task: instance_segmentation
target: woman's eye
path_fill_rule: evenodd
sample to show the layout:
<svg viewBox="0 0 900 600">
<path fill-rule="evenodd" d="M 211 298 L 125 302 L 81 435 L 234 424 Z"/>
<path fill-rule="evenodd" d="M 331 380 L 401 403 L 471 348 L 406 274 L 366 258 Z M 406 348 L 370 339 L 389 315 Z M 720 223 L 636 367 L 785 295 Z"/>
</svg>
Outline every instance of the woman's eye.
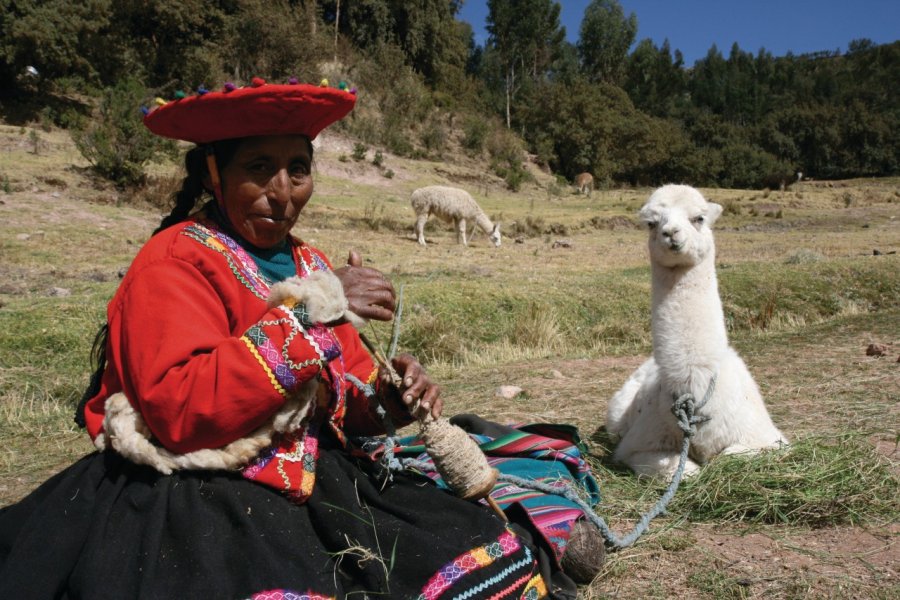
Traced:
<svg viewBox="0 0 900 600">
<path fill-rule="evenodd" d="M 304 163 L 298 163 L 291 166 L 291 175 L 295 177 L 303 177 L 309 175 L 310 171 L 309 166 Z"/>
</svg>

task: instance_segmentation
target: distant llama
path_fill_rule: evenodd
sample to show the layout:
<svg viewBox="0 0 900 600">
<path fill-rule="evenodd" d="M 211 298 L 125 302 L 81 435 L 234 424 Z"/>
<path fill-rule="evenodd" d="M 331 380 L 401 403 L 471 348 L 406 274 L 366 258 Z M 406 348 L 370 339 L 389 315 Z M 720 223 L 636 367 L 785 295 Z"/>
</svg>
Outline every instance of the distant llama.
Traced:
<svg viewBox="0 0 900 600">
<path fill-rule="evenodd" d="M 466 233 L 467 221 L 474 220 L 475 224 L 485 232 L 495 247 L 499 247 L 501 243 L 499 224 L 493 224 L 469 193 L 461 189 L 445 186 L 427 186 L 414 191 L 411 196 L 411 204 L 416 214 L 415 232 L 419 243 L 426 246 L 424 227 L 430 215 L 434 215 L 445 221 L 454 223 L 457 231 L 457 242 L 463 245 L 467 245 Z"/>
<path fill-rule="evenodd" d="M 575 178 L 575 186 L 580 194 L 587 195 L 589 196 L 593 190 L 594 186 L 594 177 L 588 172 L 579 173 Z"/>
<path fill-rule="evenodd" d="M 614 457 L 639 474 L 671 478 L 677 469 L 683 437 L 672 413 L 673 398 L 689 393 L 695 397 L 698 416 L 707 420 L 699 424 L 690 446 L 690 457 L 685 468 L 685 474 L 696 472 L 702 464 L 719 454 L 747 452 L 786 444 L 787 440 L 772 422 L 757 386 L 743 361 L 729 345 L 715 271 L 715 246 L 711 226 L 723 211 L 720 205 L 706 201 L 699 191 L 689 186 L 669 185 L 655 190 L 640 212 L 640 218 L 648 227 L 652 277 L 652 320 L 653 356 L 635 371 L 609 402 L 606 430 L 620 438 Z M 712 394 L 703 406 L 702 400 L 712 385 Z"/>
</svg>

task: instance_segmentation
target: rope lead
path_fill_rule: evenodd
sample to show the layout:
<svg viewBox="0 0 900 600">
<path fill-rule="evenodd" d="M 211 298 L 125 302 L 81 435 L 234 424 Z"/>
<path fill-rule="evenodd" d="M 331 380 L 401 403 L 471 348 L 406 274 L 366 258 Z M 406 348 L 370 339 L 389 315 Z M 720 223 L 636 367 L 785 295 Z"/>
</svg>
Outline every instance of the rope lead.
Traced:
<svg viewBox="0 0 900 600">
<path fill-rule="evenodd" d="M 696 426 L 710 419 L 694 414 L 707 403 L 714 391 L 717 376 L 714 375 L 702 400 L 696 404 L 693 394 L 687 393 L 674 397 L 672 411 L 676 418 L 679 427 L 684 433 L 678 468 L 664 493 L 651 509 L 642 516 L 631 532 L 622 537 L 617 536 L 571 484 L 552 485 L 508 474 L 500 474 L 497 480 L 524 488 L 564 497 L 577 505 L 591 522 L 597 527 L 610 549 L 614 551 L 623 549 L 633 545 L 648 528 L 651 521 L 663 513 L 675 494 L 683 477 L 690 446 L 690 440 L 696 433 Z M 416 459 L 396 459 L 393 455 L 395 443 L 386 444 L 383 464 L 396 471 L 398 466 L 403 469 L 413 469 L 422 472 L 429 472 L 435 470 L 432 466 Z"/>
</svg>

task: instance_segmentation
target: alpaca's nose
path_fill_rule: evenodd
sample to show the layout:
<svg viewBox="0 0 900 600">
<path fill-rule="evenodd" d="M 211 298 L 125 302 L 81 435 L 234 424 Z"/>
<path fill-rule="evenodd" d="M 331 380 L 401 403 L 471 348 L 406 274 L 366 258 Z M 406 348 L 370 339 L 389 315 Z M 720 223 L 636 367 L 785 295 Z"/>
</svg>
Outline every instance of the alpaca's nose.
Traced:
<svg viewBox="0 0 900 600">
<path fill-rule="evenodd" d="M 663 229 L 663 236 L 667 238 L 672 238 L 680 232 L 680 228 L 676 226 L 670 226 Z"/>
</svg>

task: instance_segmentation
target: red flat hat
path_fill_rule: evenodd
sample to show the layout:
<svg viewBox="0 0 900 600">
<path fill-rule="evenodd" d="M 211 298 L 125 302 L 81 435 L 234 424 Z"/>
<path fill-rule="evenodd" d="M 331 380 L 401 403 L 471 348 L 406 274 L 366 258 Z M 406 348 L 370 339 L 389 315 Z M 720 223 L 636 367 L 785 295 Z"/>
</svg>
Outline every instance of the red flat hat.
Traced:
<svg viewBox="0 0 900 600">
<path fill-rule="evenodd" d="M 266 135 L 301 134 L 313 139 L 326 127 L 347 115 L 355 104 L 356 94 L 341 89 L 305 84 L 267 84 L 257 78 L 251 87 L 235 88 L 229 86 L 223 91 L 206 92 L 164 103 L 144 117 L 144 123 L 150 131 L 160 136 L 202 144 L 227 139 Z"/>
</svg>

